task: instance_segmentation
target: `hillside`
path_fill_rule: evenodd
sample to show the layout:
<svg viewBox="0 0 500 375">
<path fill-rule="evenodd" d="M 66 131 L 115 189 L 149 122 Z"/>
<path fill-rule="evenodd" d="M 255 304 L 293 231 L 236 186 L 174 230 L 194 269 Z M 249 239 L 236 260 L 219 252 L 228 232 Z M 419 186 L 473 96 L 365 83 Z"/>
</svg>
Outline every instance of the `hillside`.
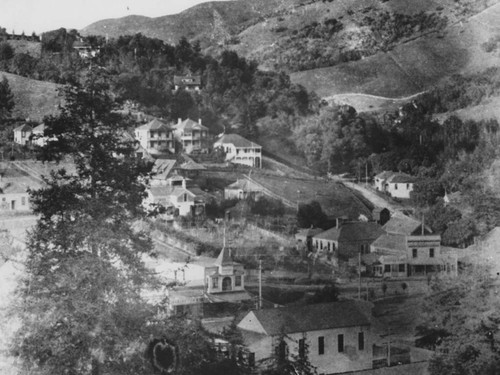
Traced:
<svg viewBox="0 0 500 375">
<path fill-rule="evenodd" d="M 4 72 L 0 72 L 0 77 L 5 76 L 8 80 L 9 84 L 14 95 L 15 105 L 13 112 L 13 118 L 27 119 L 28 118 L 33 121 L 41 121 L 45 115 L 56 114 L 58 105 L 61 104 L 61 99 L 58 95 L 57 89 L 61 85 L 49 82 L 35 80 Z"/>
</svg>

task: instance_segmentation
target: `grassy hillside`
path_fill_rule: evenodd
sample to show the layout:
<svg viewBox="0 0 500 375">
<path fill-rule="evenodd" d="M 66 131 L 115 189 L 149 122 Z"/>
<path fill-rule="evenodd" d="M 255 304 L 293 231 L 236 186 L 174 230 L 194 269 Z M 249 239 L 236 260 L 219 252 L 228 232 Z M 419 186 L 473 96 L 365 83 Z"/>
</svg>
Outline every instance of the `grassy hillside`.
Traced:
<svg viewBox="0 0 500 375">
<path fill-rule="evenodd" d="M 500 13 L 500 3 L 464 21 L 457 21 L 445 29 L 443 33 L 434 33 L 399 45 L 389 52 L 381 52 L 361 60 L 342 64 L 336 66 L 295 73 L 291 75 L 292 81 L 303 85 L 310 90 L 315 90 L 320 96 L 325 97 L 345 93 L 362 93 L 395 98 L 414 94 L 435 85 L 442 78 L 457 73 L 465 73 L 483 70 L 488 67 L 497 65 L 500 61 L 499 55 L 486 52 L 481 46 L 492 38 L 500 35 L 500 29 L 496 27 L 496 21 Z"/>
<path fill-rule="evenodd" d="M 14 95 L 15 105 L 13 112 L 13 117 L 23 119 L 29 118 L 34 121 L 41 121 L 45 115 L 56 114 L 58 105 L 63 101 L 58 95 L 57 89 L 59 85 L 49 82 L 39 81 L 4 72 L 0 72 L 0 77 L 5 76 L 8 80 L 12 91 Z"/>
</svg>

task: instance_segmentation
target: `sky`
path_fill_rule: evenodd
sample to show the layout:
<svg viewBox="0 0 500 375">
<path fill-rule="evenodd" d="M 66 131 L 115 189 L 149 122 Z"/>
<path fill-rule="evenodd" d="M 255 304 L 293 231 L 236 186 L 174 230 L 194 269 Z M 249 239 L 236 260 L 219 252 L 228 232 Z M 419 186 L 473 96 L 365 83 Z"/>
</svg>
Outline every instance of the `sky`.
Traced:
<svg viewBox="0 0 500 375">
<path fill-rule="evenodd" d="M 170 14 L 175 14 L 200 3 L 207 2 L 207 0 L 0 0 L 0 27 L 6 28 L 7 32 L 31 34 L 34 30 L 37 34 L 62 27 L 79 30 L 92 23 L 106 18 L 118 18 L 130 15 L 141 15 L 151 17 L 158 17 Z"/>
</svg>

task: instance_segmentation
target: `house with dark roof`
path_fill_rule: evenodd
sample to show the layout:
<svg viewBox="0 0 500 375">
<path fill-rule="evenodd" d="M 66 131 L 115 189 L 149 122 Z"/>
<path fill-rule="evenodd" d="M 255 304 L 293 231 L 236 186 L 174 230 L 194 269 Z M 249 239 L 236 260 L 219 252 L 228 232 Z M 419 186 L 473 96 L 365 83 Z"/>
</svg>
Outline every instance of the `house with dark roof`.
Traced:
<svg viewBox="0 0 500 375">
<path fill-rule="evenodd" d="M 262 193 L 262 188 L 257 184 L 245 178 L 243 179 L 239 179 L 235 182 L 229 185 L 224 188 L 224 199 L 238 199 L 240 200 L 245 199 L 248 197 L 259 197 Z"/>
<path fill-rule="evenodd" d="M 220 148 L 226 153 L 226 161 L 233 163 L 245 165 L 257 168 L 262 168 L 262 147 L 255 143 L 244 138 L 237 134 L 225 134 L 214 143 L 214 149 Z"/>
<path fill-rule="evenodd" d="M 191 91 L 198 92 L 201 90 L 201 76 L 199 75 L 193 75 L 190 74 L 186 75 L 174 75 L 174 90 L 176 91 L 182 88 L 187 91 Z"/>
<path fill-rule="evenodd" d="M 174 137 L 172 128 L 165 123 L 158 119 L 154 119 L 147 124 L 137 127 L 135 130 L 135 138 L 146 151 L 152 155 L 167 154 L 171 154 L 175 153 Z"/>
<path fill-rule="evenodd" d="M 372 210 L 372 216 L 373 220 L 377 222 L 378 224 L 383 226 L 384 225 L 390 220 L 391 214 L 388 208 L 376 207 Z"/>
<path fill-rule="evenodd" d="M 180 315 L 185 314 L 198 317 L 205 317 L 213 315 L 227 314 L 231 315 L 236 308 L 247 303 L 253 304 L 253 298 L 245 289 L 245 271 L 243 265 L 233 261 L 231 250 L 225 246 L 219 254 L 218 258 L 210 264 L 204 265 L 203 276 L 203 286 L 192 288 L 178 287 L 168 290 L 168 311 L 170 315 Z"/>
<path fill-rule="evenodd" d="M 97 56 L 100 50 L 97 48 L 92 47 L 89 43 L 84 42 L 83 39 L 81 39 L 74 42 L 72 48 L 77 52 L 80 57 L 85 59 L 90 58 Z"/>
<path fill-rule="evenodd" d="M 209 133 L 207 127 L 203 126 L 200 118 L 197 123 L 189 118 L 183 121 L 179 117 L 177 124 L 172 126 L 174 136 L 180 146 L 182 152 L 189 154 L 194 152 L 207 153 L 209 148 L 208 139 Z"/>
<path fill-rule="evenodd" d="M 331 374 L 372 369 L 373 351 L 373 339 L 370 320 L 371 312 L 369 306 L 360 302 L 347 300 L 337 302 L 251 311 L 236 325 L 242 334 L 245 346 L 255 357 L 255 363 L 257 367 L 264 367 L 276 355 L 284 357 L 295 356 L 305 356 L 320 374 Z"/>
<path fill-rule="evenodd" d="M 395 198 L 406 199 L 410 199 L 410 194 L 413 189 L 414 184 L 417 180 L 417 178 L 403 173 L 395 172 L 391 172 L 385 171 L 375 176 L 374 181 L 375 187 L 377 191 L 385 192 Z"/>
<path fill-rule="evenodd" d="M 344 222 L 338 220 L 337 225 L 329 230 L 314 235 L 312 239 L 314 247 L 319 251 L 326 251 L 334 254 L 335 258 L 346 260 L 359 254 L 364 254 L 369 253 L 371 244 L 384 233 L 379 224 L 375 222 Z"/>
<path fill-rule="evenodd" d="M 427 226 L 420 221 L 400 213 L 396 213 L 382 228 L 386 233 L 395 234 L 409 235 L 424 234 L 432 234 L 432 230 Z"/>
</svg>

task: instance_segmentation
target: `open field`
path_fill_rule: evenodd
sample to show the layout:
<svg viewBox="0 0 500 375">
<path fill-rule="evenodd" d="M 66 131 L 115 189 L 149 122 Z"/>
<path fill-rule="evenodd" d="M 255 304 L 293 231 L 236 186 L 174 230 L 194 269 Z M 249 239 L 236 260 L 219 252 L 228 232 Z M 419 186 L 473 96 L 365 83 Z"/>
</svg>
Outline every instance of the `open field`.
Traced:
<svg viewBox="0 0 500 375">
<path fill-rule="evenodd" d="M 0 77 L 5 76 L 8 80 L 9 84 L 14 95 L 15 105 L 13 112 L 13 117 L 21 119 L 29 119 L 33 121 L 41 121 L 45 116 L 57 113 L 58 107 L 62 102 L 62 98 L 58 96 L 57 88 L 61 86 L 51 82 L 39 81 L 4 72 L 0 72 Z"/>
<path fill-rule="evenodd" d="M 321 179 L 296 179 L 283 177 L 265 176 L 254 174 L 251 178 L 258 183 L 275 194 L 289 201 L 296 203 L 306 203 L 314 200 L 319 202 L 326 214 L 338 217 L 342 216 L 346 216 L 352 219 L 356 219 L 361 215 L 371 218 L 371 212 L 350 190 L 340 183 L 328 181 Z"/>
</svg>

